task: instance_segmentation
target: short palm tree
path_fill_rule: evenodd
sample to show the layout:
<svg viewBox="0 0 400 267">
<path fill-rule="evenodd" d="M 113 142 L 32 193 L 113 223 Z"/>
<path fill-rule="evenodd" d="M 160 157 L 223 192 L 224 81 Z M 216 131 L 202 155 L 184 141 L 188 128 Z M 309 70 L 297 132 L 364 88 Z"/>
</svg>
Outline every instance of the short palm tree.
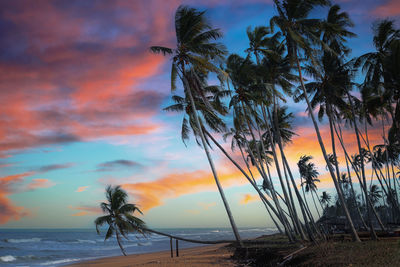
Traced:
<svg viewBox="0 0 400 267">
<path fill-rule="evenodd" d="M 314 204 L 315 207 L 319 216 L 320 216 L 319 211 L 316 204 L 313 193 L 316 194 L 317 188 L 317 187 L 316 183 L 321 181 L 317 178 L 319 174 L 314 164 L 315 163 L 309 162 L 312 158 L 312 156 L 303 155 L 300 159 L 298 163 L 299 171 L 301 178 L 305 180 L 301 183 L 301 186 L 304 186 L 306 192 L 311 192 L 311 194 Z"/>
<path fill-rule="evenodd" d="M 371 185 L 369 191 L 369 196 L 371 200 L 371 202 L 375 205 L 382 197 L 382 192 L 379 187 L 380 186 L 375 185 Z"/>
<path fill-rule="evenodd" d="M 127 233 L 138 233 L 145 236 L 146 230 L 146 225 L 144 221 L 134 216 L 133 213 L 136 211 L 142 214 L 139 208 L 134 204 L 127 203 L 128 194 L 119 186 L 112 187 L 110 184 L 106 189 L 106 197 L 108 202 L 102 202 L 100 206 L 103 212 L 108 214 L 107 215 L 99 217 L 95 220 L 96 230 L 99 235 L 99 227 L 105 224 L 108 224 L 108 229 L 106 233 L 105 241 L 115 234 L 119 246 L 124 256 L 126 256 L 126 252 L 121 243 L 121 236 L 128 239 Z"/>
<path fill-rule="evenodd" d="M 326 209 L 331 201 L 331 196 L 325 191 L 323 192 L 322 193 L 322 194 L 320 198 L 321 203 L 325 205 L 325 207 Z"/>
</svg>

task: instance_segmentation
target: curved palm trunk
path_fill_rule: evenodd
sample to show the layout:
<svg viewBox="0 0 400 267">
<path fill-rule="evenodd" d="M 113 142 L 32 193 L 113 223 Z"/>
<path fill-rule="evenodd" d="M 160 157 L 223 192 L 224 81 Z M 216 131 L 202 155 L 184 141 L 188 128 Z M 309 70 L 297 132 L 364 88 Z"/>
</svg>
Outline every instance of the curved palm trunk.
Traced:
<svg viewBox="0 0 400 267">
<path fill-rule="evenodd" d="M 275 121 L 271 120 L 272 119 L 269 112 L 269 109 L 267 108 L 268 112 L 268 116 L 270 120 L 273 125 L 273 131 L 277 137 L 277 141 L 281 156 L 285 178 L 287 185 L 290 199 L 294 214 L 294 219 L 299 232 L 302 239 L 305 239 L 305 235 L 301 225 L 294 201 L 287 172 L 290 172 L 290 167 L 285 168 L 284 152 L 282 144 L 281 137 L 278 125 L 277 110 L 277 106 L 275 92 L 275 84 L 273 84 L 273 99 L 274 117 Z M 266 120 L 265 115 L 265 108 L 266 107 L 262 106 L 262 110 L 264 118 L 264 120 Z M 300 200 L 297 201 L 299 202 L 301 206 L 301 204 Z"/>
<path fill-rule="evenodd" d="M 336 129 L 335 128 L 337 136 L 345 154 L 346 159 L 349 161 L 352 167 L 355 171 L 355 173 L 358 179 L 361 189 L 362 193 L 363 192 L 364 186 L 363 182 L 360 177 L 358 169 L 353 163 L 350 158 L 344 145 L 344 143 L 342 139 L 338 134 Z M 374 214 L 382 230 L 382 231 L 386 231 L 384 226 L 371 202 L 370 198 L 368 197 L 366 200 L 366 206 L 368 202 L 371 207 Z M 374 169 L 375 171 L 376 173 L 376 169 Z M 381 182 L 379 179 L 378 180 Z"/>
<path fill-rule="evenodd" d="M 297 214 L 293 203 L 290 198 L 285 200 L 287 201 L 291 201 L 289 204 L 287 203 L 286 204 L 288 208 L 289 212 L 291 216 L 293 226 L 296 233 L 301 231 L 300 229 L 301 225 L 298 220 Z M 260 137 L 260 141 L 262 148 L 263 151 L 266 151 L 262 138 L 261 132 L 259 127 L 257 124 L 258 132 L 258 133 Z M 302 232 L 301 237 L 304 241 L 305 238 L 304 233 L 303 234 Z M 274 146 L 273 142 L 272 144 L 271 142 L 271 147 Z M 277 161 L 276 164 L 279 164 Z M 269 138 L 271 139 L 273 138 Z M 271 141 L 273 140 L 269 140 Z M 286 180 L 287 182 L 287 179 Z"/>
<path fill-rule="evenodd" d="M 116 236 L 117 242 L 120 248 L 122 253 L 123 253 L 124 256 L 128 256 L 127 255 L 124 248 L 123 247 L 121 243 L 121 238 L 119 234 L 117 228 L 116 231 Z"/>
<path fill-rule="evenodd" d="M 348 91 L 347 90 L 347 95 L 351 109 L 352 113 L 352 118 L 356 135 L 356 137 L 358 148 L 359 154 L 361 158 L 360 162 L 361 164 L 361 172 L 363 183 L 364 192 L 367 203 L 367 216 L 370 227 L 371 238 L 374 240 L 377 240 L 377 236 L 373 226 L 372 219 L 370 213 L 370 209 L 373 208 L 373 205 L 368 204 L 370 201 L 366 185 L 366 181 L 364 164 L 364 160 L 362 152 L 361 142 L 360 141 L 359 132 L 356 120 L 356 116 L 352 100 Z"/>
<path fill-rule="evenodd" d="M 293 212 L 291 211 L 291 207 L 287 200 L 289 200 L 288 199 L 285 187 L 283 183 L 281 174 L 279 166 L 279 163 L 275 160 L 277 159 L 274 148 L 273 151 L 274 159 L 278 175 L 284 194 L 285 198 L 285 202 L 288 209 L 291 217 L 293 216 Z M 246 111 L 243 103 L 241 103 L 243 112 L 244 115 L 251 135 L 254 141 L 256 141 L 256 139 L 251 126 L 248 116 L 246 115 Z M 294 242 L 295 238 L 292 234 L 292 230 L 290 224 L 284 216 L 282 216 L 282 219 L 286 219 L 287 223 L 286 224 L 287 232 L 289 239 L 290 240 Z M 257 153 L 261 161 L 261 154 L 257 145 L 256 146 Z M 265 176 L 265 171 L 263 166 L 262 161 L 260 163 L 262 172 Z M 251 154 L 251 149 L 249 146 L 249 151 Z M 277 201 L 277 206 L 279 202 Z"/>
<path fill-rule="evenodd" d="M 341 194 L 340 188 L 337 180 L 335 176 L 333 168 L 330 163 L 320 134 L 319 128 L 314 116 L 310 102 L 308 98 L 307 92 L 305 88 L 302 76 L 302 72 L 297 51 L 296 52 L 296 60 L 302 91 L 303 91 L 309 112 L 312 119 L 317 136 L 318 141 L 323 155 L 327 165 L 334 184 L 339 197 L 340 202 L 343 208 L 345 215 L 350 227 L 353 237 L 354 241 L 361 242 L 361 241 L 355 228 L 351 217 L 344 199 L 343 194 Z"/>
<path fill-rule="evenodd" d="M 225 196 L 223 189 L 221 185 L 212 159 L 209 151 L 207 142 L 206 142 L 199 118 L 198 117 L 197 111 L 191 90 L 184 72 L 183 74 L 183 78 L 187 92 L 189 96 L 191 105 L 193 110 L 194 117 L 198 128 L 204 150 L 205 152 L 216 183 L 219 192 L 222 200 L 230 222 L 234 235 L 240 246 L 243 246 L 243 244 L 240 236 L 235 222 L 228 203 Z"/>
<path fill-rule="evenodd" d="M 279 202 L 277 195 L 277 193 L 273 187 L 273 185 L 272 181 L 268 180 L 268 177 L 264 177 L 263 175 L 264 175 L 257 163 L 255 165 L 257 169 L 261 176 L 269 182 L 272 188 L 271 187 L 271 192 L 272 198 L 275 204 L 278 213 L 276 213 L 277 216 L 280 220 L 285 229 L 285 231 L 290 241 L 293 241 L 292 237 L 289 223 Z M 255 158 L 253 154 L 251 149 L 249 148 L 249 153 L 252 158 Z M 268 165 L 266 165 L 268 173 L 269 177 L 270 176 L 269 172 L 269 168 Z M 249 147 L 249 145 L 246 139 L 244 139 L 246 143 L 247 147 Z"/>
<path fill-rule="evenodd" d="M 314 192 L 315 194 L 315 191 L 311 191 L 311 193 L 314 205 L 320 219 L 321 217 L 321 216 L 317 206 L 315 200 L 313 193 Z"/>
<path fill-rule="evenodd" d="M 211 137 L 210 138 L 213 142 L 234 165 L 236 167 L 239 169 L 249 182 L 254 188 L 256 190 L 265 206 L 273 221 L 277 227 L 280 232 L 282 232 L 282 231 L 272 216 L 267 206 L 272 207 L 273 212 L 278 216 L 276 211 L 263 194 L 255 183 L 247 174 L 241 167 L 226 151 L 215 139 L 206 129 L 203 129 L 207 136 Z"/>
<path fill-rule="evenodd" d="M 274 126 L 275 131 L 278 138 L 278 145 L 281 155 L 282 161 L 284 166 L 284 170 L 288 170 L 287 171 L 290 178 L 299 204 L 301 209 L 305 226 L 310 239 L 314 241 L 314 238 L 311 230 L 309 227 L 309 221 L 308 221 L 305 209 L 303 200 L 297 188 L 297 186 L 295 182 L 289 165 L 286 158 L 282 145 L 280 133 L 276 124 L 277 122 L 277 118 L 275 118 L 275 122 L 276 122 Z M 301 223 L 299 222 L 300 226 L 299 226 L 301 233 L 302 238 L 304 238 L 304 234 Z M 266 120 L 266 112 L 264 107 L 263 106 L 262 113 L 263 111 L 264 120 Z M 271 117 L 269 111 L 268 110 L 268 116 L 271 121 Z M 296 217 L 298 221 L 299 221 L 298 217 L 296 211 Z M 275 110 L 275 116 L 277 116 L 277 112 Z M 271 134 L 270 131 L 269 134 Z M 309 219 L 312 220 L 312 218 Z M 288 186 L 290 189 L 289 185 Z"/>
</svg>

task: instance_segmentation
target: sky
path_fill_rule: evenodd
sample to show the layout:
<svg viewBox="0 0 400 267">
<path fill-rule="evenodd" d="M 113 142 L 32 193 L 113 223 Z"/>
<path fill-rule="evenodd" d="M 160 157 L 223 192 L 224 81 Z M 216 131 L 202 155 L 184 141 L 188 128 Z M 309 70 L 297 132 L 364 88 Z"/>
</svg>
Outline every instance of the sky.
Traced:
<svg viewBox="0 0 400 267">
<path fill-rule="evenodd" d="M 0 3 L 0 228 L 93 228 L 93 220 L 101 214 L 99 203 L 104 200 L 104 188 L 109 184 L 120 185 L 129 192 L 130 202 L 136 203 L 144 213 L 143 219 L 152 227 L 227 227 L 229 223 L 204 153 L 192 139 L 185 147 L 180 138 L 181 114 L 162 111 L 170 102 L 170 61 L 162 56 L 151 54 L 148 48 L 153 45 L 175 46 L 173 18 L 176 8 L 183 4 L 207 11 L 206 15 L 215 27 L 221 29 L 224 34 L 222 41 L 230 52 L 243 55 L 248 45 L 245 28 L 268 24 L 270 18 L 276 13 L 271 1 L 259 0 L 237 1 L 222 0 L 186 1 L 177 0 L 93 1 L 63 0 L 7 0 Z M 212 153 L 223 186 L 238 227 L 273 227 L 272 223 L 261 203 L 245 180 L 215 148 Z M 343 0 L 337 1 L 351 16 L 356 25 L 353 30 L 359 36 L 349 42 L 354 57 L 373 50 L 371 28 L 372 22 L 384 18 L 398 19 L 400 15 L 400 3 L 396 0 L 381 1 L 365 0 Z M 286 149 L 293 171 L 299 157 L 306 153 L 313 156 L 321 175 L 319 189 L 333 192 L 310 120 L 306 114 L 304 104 L 288 101 L 289 110 L 297 117 L 293 122 L 294 130 L 298 135 Z M 370 129 L 372 142 L 379 142 L 380 129 Z M 323 136 L 328 137 L 327 125 L 322 121 L 321 130 Z M 319 9 L 313 16 L 325 16 L 327 9 Z M 352 136 L 351 129 L 345 129 L 345 136 Z M 349 141 L 350 150 L 355 143 Z"/>
</svg>

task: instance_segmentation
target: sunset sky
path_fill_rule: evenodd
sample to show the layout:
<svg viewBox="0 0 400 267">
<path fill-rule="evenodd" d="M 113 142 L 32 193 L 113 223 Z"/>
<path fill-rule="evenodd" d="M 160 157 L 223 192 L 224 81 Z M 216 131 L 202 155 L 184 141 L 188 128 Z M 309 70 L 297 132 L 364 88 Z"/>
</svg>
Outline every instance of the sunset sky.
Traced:
<svg viewBox="0 0 400 267">
<path fill-rule="evenodd" d="M 182 114 L 168 113 L 161 110 L 170 103 L 170 61 L 162 56 L 148 53 L 151 45 L 175 46 L 173 18 L 176 8 L 182 3 L 204 10 L 214 26 L 221 29 L 224 34 L 223 42 L 231 52 L 243 55 L 248 45 L 246 30 L 248 26 L 266 25 L 275 13 L 271 0 L 210 0 L 196 1 L 160 0 L 133 1 L 37 0 L 33 1 L 5 0 L 0 3 L 0 228 L 82 228 L 93 227 L 93 219 L 100 214 L 99 203 L 104 200 L 104 189 L 107 184 L 121 184 L 130 194 L 130 201 L 138 204 L 144 212 L 144 219 L 151 227 L 226 227 L 229 223 L 214 182 L 204 153 L 193 140 L 185 147 L 180 138 Z M 264 208 L 244 179 L 215 148 L 212 154 L 238 226 L 273 226 Z M 359 36 L 349 42 L 355 57 L 373 49 L 371 24 L 379 18 L 400 18 L 400 2 L 396 0 L 381 1 L 369 0 L 342 0 L 336 2 L 349 13 L 356 25 L 353 30 Z M 288 101 L 287 105 L 296 117 L 293 123 L 297 135 L 286 151 L 293 169 L 297 171 L 296 162 L 305 153 L 312 154 L 321 174 L 319 188 L 333 192 L 310 121 L 305 112 L 305 105 Z M 379 139 L 380 129 L 371 130 L 372 141 Z M 327 9 L 320 9 L 312 15 L 320 17 L 327 15 Z M 321 133 L 328 138 L 326 125 L 322 122 Z M 355 144 L 349 137 L 349 148 Z M 351 135 L 350 128 L 344 134 Z"/>
</svg>

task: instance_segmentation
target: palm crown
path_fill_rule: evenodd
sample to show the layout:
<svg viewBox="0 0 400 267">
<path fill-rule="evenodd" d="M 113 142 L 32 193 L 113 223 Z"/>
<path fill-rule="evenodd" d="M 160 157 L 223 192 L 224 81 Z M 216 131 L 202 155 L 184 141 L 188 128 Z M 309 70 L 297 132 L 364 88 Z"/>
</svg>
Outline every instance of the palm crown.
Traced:
<svg viewBox="0 0 400 267">
<path fill-rule="evenodd" d="M 107 215 L 99 217 L 95 220 L 96 230 L 99 235 L 99 227 L 105 224 L 108 224 L 108 229 L 105 236 L 105 240 L 106 240 L 115 234 L 122 253 L 126 255 L 125 251 L 121 243 L 121 236 L 128 239 L 128 233 L 138 233 L 145 236 L 146 230 L 146 225 L 144 221 L 134 216 L 133 213 L 136 211 L 142 214 L 139 208 L 134 204 L 127 203 L 128 194 L 119 186 L 112 187 L 111 185 L 106 188 L 106 197 L 108 202 L 102 202 L 100 206 L 103 212 L 108 214 Z"/>
</svg>

